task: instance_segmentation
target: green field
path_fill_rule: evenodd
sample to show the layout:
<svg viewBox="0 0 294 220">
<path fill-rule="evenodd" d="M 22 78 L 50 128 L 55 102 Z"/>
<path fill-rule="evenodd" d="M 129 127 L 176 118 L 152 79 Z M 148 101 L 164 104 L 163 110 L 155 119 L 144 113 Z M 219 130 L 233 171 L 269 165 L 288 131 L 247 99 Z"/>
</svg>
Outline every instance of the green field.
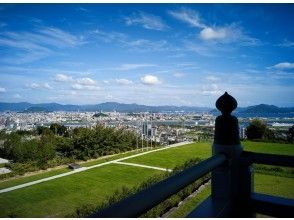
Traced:
<svg viewBox="0 0 294 220">
<path fill-rule="evenodd" d="M 11 192 L 0 194 L 0 204 L 1 210 L 0 217 L 14 216 L 21 217 L 63 217 L 73 213 L 75 209 L 84 204 L 97 204 L 103 201 L 107 196 L 112 194 L 115 190 L 120 188 L 123 186 L 132 187 L 145 180 L 149 177 L 162 171 L 153 170 L 137 167 L 125 166 L 113 164 L 105 166 L 69 176 L 53 180 L 29 187 L 16 190 Z"/>
<path fill-rule="evenodd" d="M 117 164 L 109 164 L 107 165 L 57 179 L 13 191 L 0 194 L 0 217 L 7 217 L 11 216 L 22 217 L 64 217 L 73 214 L 77 208 L 84 204 L 93 205 L 101 203 L 116 190 L 124 186 L 130 187 L 135 186 L 154 175 L 163 172 L 157 170 Z M 194 158 L 208 158 L 211 154 L 211 143 L 195 143 L 187 145 L 151 153 L 123 161 L 165 168 L 172 168 Z M 257 174 L 255 178 L 255 190 L 259 192 L 266 193 L 294 198 L 294 178 L 276 177 L 268 175 Z M 246 141 L 243 146 L 247 150 L 258 152 L 294 155 L 294 145 L 279 144 L 257 143 Z M 57 170 L 8 181 L 0 183 L 0 187 L 2 188 L 26 182 L 56 174 L 55 172 L 66 172 L 63 170 Z M 207 194 L 194 199 L 188 203 L 187 207 L 182 206 L 183 212 L 179 208 L 179 213 L 171 216 L 182 216 L 199 201 L 204 199 L 209 194 L 209 190 L 203 190 Z M 125 154 L 86 163 L 82 166 L 89 166 L 107 161 L 108 160 L 128 156 L 137 152 L 131 152 Z"/>
<path fill-rule="evenodd" d="M 126 162 L 137 163 L 146 165 L 162 167 L 171 169 L 177 166 L 182 164 L 186 161 L 195 158 L 199 158 L 203 159 L 207 158 L 211 156 L 211 145 L 208 143 L 192 143 L 194 144 L 190 144 L 174 148 L 172 148 L 168 150 L 160 151 L 155 153 L 143 155 L 144 156 L 137 157 L 130 159 L 124 161 Z"/>
<path fill-rule="evenodd" d="M 44 171 L 40 173 L 33 174 L 29 176 L 21 176 L 7 180 L 1 180 L 0 183 L 0 189 L 2 189 L 26 183 L 33 181 L 38 180 L 52 176 L 71 171 L 70 169 L 66 168 L 59 168 L 59 169 L 48 171 Z M 137 151 L 132 151 L 124 153 L 113 155 L 111 155 L 101 158 L 87 162 L 83 162 L 79 164 L 83 167 L 87 167 L 99 164 L 106 162 L 110 160 L 113 160 L 132 155 L 142 152 L 140 149 L 139 151 L 135 150 Z M 147 151 L 146 150 L 145 148 L 143 152 Z"/>
</svg>

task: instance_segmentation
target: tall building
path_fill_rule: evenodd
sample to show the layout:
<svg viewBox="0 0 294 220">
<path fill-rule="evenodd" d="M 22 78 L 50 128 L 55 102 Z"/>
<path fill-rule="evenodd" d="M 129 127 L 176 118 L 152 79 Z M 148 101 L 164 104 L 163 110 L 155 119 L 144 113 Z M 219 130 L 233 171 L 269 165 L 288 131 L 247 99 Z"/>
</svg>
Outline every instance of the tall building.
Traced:
<svg viewBox="0 0 294 220">
<path fill-rule="evenodd" d="M 150 124 L 147 123 L 149 122 L 144 122 L 142 126 L 142 134 L 146 136 L 147 137 L 151 137 L 153 136 L 152 125 Z"/>
</svg>

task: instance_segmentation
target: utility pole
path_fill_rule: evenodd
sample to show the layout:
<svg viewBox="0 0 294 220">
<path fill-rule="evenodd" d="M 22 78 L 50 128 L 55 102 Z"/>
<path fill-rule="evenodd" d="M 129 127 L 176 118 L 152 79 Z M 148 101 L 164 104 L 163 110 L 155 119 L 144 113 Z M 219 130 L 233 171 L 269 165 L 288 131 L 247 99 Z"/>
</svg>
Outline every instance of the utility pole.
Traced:
<svg viewBox="0 0 294 220">
<path fill-rule="evenodd" d="M 147 132 L 146 145 L 146 149 L 148 152 L 148 130 Z"/>
<path fill-rule="evenodd" d="M 152 151 L 152 141 L 153 137 L 152 124 L 152 114 L 151 116 L 151 120 L 150 118 L 151 122 L 150 120 L 151 126 L 151 147 L 150 147 Z"/>
<path fill-rule="evenodd" d="M 138 132 L 135 133 L 137 133 L 136 136 L 136 148 L 138 152 Z"/>
<path fill-rule="evenodd" d="M 142 152 L 143 150 L 143 133 L 141 137 L 142 137 Z"/>
</svg>

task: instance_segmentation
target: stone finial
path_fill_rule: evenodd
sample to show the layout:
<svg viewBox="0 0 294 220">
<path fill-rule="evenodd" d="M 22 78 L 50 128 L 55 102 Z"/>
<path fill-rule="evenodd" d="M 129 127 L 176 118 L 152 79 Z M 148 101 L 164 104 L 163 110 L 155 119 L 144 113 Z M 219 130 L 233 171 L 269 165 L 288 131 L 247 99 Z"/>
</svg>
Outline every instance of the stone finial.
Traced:
<svg viewBox="0 0 294 220">
<path fill-rule="evenodd" d="M 216 105 L 217 109 L 221 111 L 223 115 L 227 115 L 232 113 L 231 112 L 237 107 L 237 102 L 235 98 L 230 95 L 226 92 L 221 96 L 220 96 L 216 102 Z"/>
<path fill-rule="evenodd" d="M 227 145 L 240 144 L 239 133 L 238 119 L 234 116 L 231 115 L 231 113 L 237 106 L 237 101 L 230 95 L 226 92 L 216 101 L 216 106 L 222 113 L 222 115 L 218 116 L 216 119 L 215 124 L 215 128 L 214 143 L 217 144 Z"/>
</svg>

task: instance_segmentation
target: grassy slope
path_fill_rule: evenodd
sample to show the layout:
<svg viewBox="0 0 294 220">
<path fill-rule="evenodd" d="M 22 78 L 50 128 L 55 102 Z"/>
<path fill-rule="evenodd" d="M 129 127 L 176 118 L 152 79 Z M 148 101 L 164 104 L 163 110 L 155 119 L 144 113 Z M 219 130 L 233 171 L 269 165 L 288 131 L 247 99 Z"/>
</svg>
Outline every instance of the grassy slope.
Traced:
<svg viewBox="0 0 294 220">
<path fill-rule="evenodd" d="M 7 193 L 0 194 L 0 206 L 1 208 L 0 217 L 14 216 L 21 217 L 63 217 L 74 212 L 76 208 L 83 204 L 98 204 L 115 191 L 123 186 L 131 187 L 145 180 L 149 177 L 162 171 L 159 171 L 136 167 L 117 165 L 113 164 L 108 166 L 93 169 L 77 174 L 46 182 L 29 187 L 17 190 Z"/>
</svg>

